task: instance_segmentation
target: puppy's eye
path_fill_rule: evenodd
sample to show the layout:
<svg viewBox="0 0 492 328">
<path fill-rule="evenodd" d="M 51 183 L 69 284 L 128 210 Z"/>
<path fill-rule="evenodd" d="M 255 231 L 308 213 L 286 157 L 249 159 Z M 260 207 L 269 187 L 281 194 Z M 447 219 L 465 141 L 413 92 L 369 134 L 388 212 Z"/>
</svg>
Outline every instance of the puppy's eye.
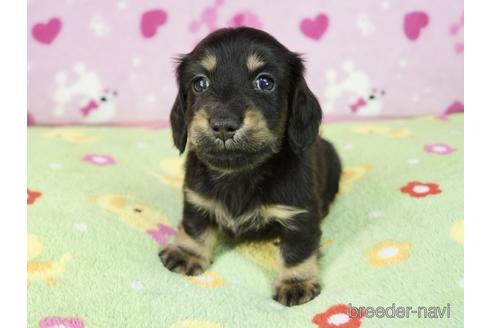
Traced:
<svg viewBox="0 0 492 328">
<path fill-rule="evenodd" d="M 195 78 L 192 83 L 193 84 L 193 88 L 196 92 L 200 93 L 203 92 L 208 89 L 210 83 L 208 79 L 207 78 L 203 76 L 198 76 L 200 77 Z"/>
<path fill-rule="evenodd" d="M 274 86 L 274 82 L 271 76 L 270 76 L 266 74 L 260 74 L 254 82 L 255 89 L 262 91 L 270 91 L 272 90 Z"/>
</svg>

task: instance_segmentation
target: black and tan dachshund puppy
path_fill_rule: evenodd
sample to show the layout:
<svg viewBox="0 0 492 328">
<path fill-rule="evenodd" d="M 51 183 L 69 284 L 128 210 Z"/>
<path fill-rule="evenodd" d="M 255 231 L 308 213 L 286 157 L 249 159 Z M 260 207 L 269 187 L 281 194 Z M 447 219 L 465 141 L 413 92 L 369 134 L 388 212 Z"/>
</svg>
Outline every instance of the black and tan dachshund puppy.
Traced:
<svg viewBox="0 0 492 328">
<path fill-rule="evenodd" d="M 199 275 L 210 266 L 214 247 L 219 239 L 238 241 L 249 239 L 276 237 L 280 239 L 281 270 L 274 288 L 274 299 L 289 306 L 308 302 L 320 293 L 318 250 L 321 236 L 320 221 L 327 215 L 329 207 L 338 191 L 341 171 L 340 160 L 333 146 L 318 135 L 322 113 L 319 103 L 308 87 L 303 76 L 304 66 L 299 55 L 290 51 L 269 34 L 252 28 L 219 29 L 201 41 L 192 52 L 181 57 L 177 69 L 178 93 L 170 116 L 174 143 L 182 154 L 187 148 L 185 171 L 183 216 L 175 242 L 164 248 L 159 254 L 163 263 L 169 270 L 188 275 Z"/>
</svg>

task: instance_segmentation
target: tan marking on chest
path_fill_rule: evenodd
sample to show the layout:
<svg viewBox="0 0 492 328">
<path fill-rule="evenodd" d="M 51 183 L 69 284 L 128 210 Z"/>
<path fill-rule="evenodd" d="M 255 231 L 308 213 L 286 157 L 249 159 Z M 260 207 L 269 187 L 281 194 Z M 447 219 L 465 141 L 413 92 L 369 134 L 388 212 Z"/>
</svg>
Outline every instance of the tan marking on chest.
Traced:
<svg viewBox="0 0 492 328">
<path fill-rule="evenodd" d="M 305 210 L 294 207 L 280 204 L 261 205 L 234 218 L 223 204 L 214 200 L 205 197 L 188 188 L 185 188 L 185 197 L 188 202 L 198 208 L 214 216 L 215 220 L 219 226 L 226 228 L 236 233 L 243 232 L 249 230 L 260 229 L 269 223 L 273 222 L 277 222 L 287 228 L 294 229 L 293 220 L 296 215 L 308 212 Z"/>
</svg>

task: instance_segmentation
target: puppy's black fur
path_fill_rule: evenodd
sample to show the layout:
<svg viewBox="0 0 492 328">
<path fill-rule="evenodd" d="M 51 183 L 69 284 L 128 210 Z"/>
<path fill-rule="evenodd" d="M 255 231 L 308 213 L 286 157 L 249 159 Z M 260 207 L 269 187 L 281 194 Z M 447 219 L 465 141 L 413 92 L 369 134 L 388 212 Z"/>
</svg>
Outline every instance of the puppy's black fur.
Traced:
<svg viewBox="0 0 492 328">
<path fill-rule="evenodd" d="M 340 160 L 333 146 L 318 135 L 322 112 L 319 103 L 308 87 L 303 76 L 304 66 L 300 57 L 286 48 L 267 33 L 249 28 L 219 29 L 199 43 L 191 53 L 181 57 L 177 70 L 179 91 L 171 113 L 171 120 L 174 143 L 181 153 L 187 148 L 183 218 L 177 240 L 161 252 L 161 260 L 170 270 L 187 274 L 199 274 L 208 266 L 213 246 L 212 231 L 218 231 L 234 240 L 267 236 L 280 237 L 280 250 L 283 266 L 273 297 L 286 305 L 302 304 L 315 297 L 320 291 L 317 268 L 317 255 L 321 233 L 320 220 L 327 215 L 330 204 L 338 191 L 341 172 Z"/>
</svg>

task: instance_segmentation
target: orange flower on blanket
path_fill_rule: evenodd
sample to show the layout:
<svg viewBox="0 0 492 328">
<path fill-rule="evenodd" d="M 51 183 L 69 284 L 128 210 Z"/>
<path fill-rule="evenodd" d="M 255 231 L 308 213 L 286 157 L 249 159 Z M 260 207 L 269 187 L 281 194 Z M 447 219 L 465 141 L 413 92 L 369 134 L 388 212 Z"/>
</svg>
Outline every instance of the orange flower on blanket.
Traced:
<svg viewBox="0 0 492 328">
<path fill-rule="evenodd" d="M 223 286 L 225 285 L 225 282 L 221 276 L 216 272 L 207 272 L 197 276 L 184 276 L 183 278 L 191 283 L 203 288 L 213 288 Z"/>
<path fill-rule="evenodd" d="M 34 204 L 36 202 L 37 198 L 38 198 L 43 194 L 40 192 L 27 189 L 27 204 L 30 205 Z"/>
<path fill-rule="evenodd" d="M 344 304 L 337 304 L 329 308 L 324 312 L 316 314 L 312 319 L 312 322 L 318 325 L 319 328 L 356 328 L 360 327 L 362 322 L 362 318 L 365 316 L 365 312 L 358 312 L 352 311 L 352 313 L 349 313 L 350 310 L 348 306 Z"/>
<path fill-rule="evenodd" d="M 368 255 L 369 263 L 374 267 L 380 267 L 391 264 L 396 264 L 401 262 L 409 258 L 410 252 L 411 244 L 407 243 L 388 240 L 389 241 L 383 241 L 375 245 L 366 252 L 367 257 Z"/>
<path fill-rule="evenodd" d="M 412 197 L 420 198 L 425 197 L 429 195 L 435 195 L 441 193 L 442 191 L 438 185 L 434 183 L 426 183 L 415 181 L 411 181 L 413 182 L 409 182 L 406 186 L 400 188 L 401 192 L 409 194 Z"/>
</svg>

